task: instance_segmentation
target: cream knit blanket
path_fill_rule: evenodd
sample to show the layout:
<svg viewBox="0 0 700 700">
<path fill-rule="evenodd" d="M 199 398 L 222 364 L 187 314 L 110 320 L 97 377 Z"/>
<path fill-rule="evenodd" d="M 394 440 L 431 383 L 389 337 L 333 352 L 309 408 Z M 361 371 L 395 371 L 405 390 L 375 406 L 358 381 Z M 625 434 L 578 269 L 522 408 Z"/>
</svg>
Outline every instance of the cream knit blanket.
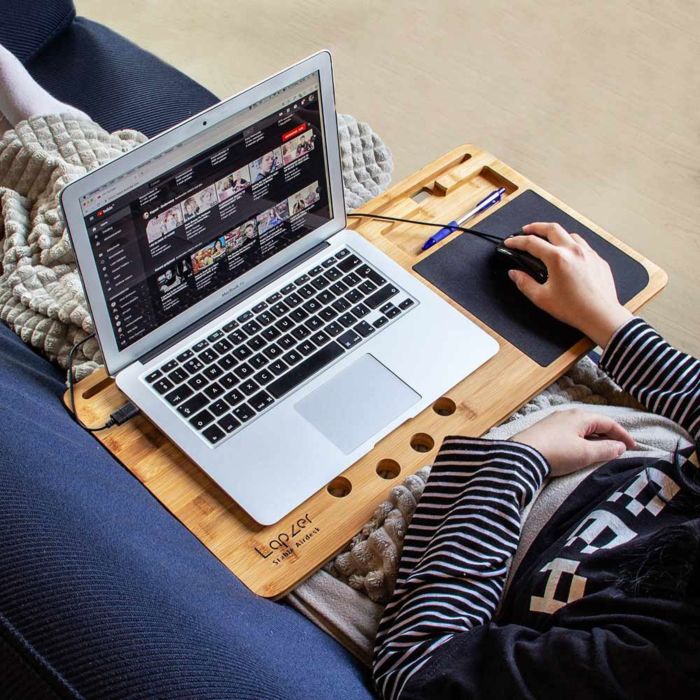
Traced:
<svg viewBox="0 0 700 700">
<path fill-rule="evenodd" d="M 65 368 L 71 347 L 94 331 L 58 198 L 63 187 L 74 179 L 122 154 L 146 140 L 145 136 L 133 130 L 123 130 L 110 134 L 93 122 L 65 114 L 32 118 L 5 132 L 0 141 L 0 241 L 2 248 L 0 283 L 0 317 L 25 341 Z M 393 164 L 389 150 L 368 125 L 346 115 L 338 115 L 345 197 L 348 208 L 356 208 L 383 191 L 390 183 Z M 102 364 L 102 357 L 95 339 L 84 344 L 75 361 L 76 376 L 81 379 Z"/>
</svg>

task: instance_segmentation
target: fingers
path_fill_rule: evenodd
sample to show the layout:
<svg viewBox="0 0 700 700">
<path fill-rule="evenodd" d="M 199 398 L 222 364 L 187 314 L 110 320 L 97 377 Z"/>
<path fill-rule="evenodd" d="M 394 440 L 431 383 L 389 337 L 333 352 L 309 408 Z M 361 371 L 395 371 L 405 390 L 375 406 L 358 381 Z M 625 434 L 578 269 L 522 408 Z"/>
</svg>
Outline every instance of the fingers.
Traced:
<svg viewBox="0 0 700 700">
<path fill-rule="evenodd" d="M 591 435 L 598 435 L 618 441 L 624 444 L 626 448 L 633 448 L 636 444 L 634 438 L 618 423 L 609 417 L 597 414 L 584 414 L 584 418 L 586 431 L 582 436 L 587 437 Z"/>
<path fill-rule="evenodd" d="M 600 462 L 606 462 L 618 458 L 625 452 L 626 448 L 624 443 L 611 440 L 600 440 L 596 441 L 587 441 L 586 456 L 589 464 L 594 464 Z"/>
<path fill-rule="evenodd" d="M 554 245 L 566 245 L 570 246 L 572 242 L 572 236 L 560 225 L 556 223 L 544 222 L 535 222 L 522 227 L 522 231 L 529 235 L 536 235 L 545 238 Z"/>
<path fill-rule="evenodd" d="M 533 235 L 526 235 L 524 236 L 514 236 L 507 238 L 504 242 L 507 247 L 512 249 L 523 250 L 544 261 L 546 264 L 556 252 L 556 248 L 548 241 Z"/>
<path fill-rule="evenodd" d="M 521 293 L 522 293 L 531 301 L 536 304 L 542 290 L 542 285 L 537 282 L 533 277 L 522 271 L 513 269 L 508 272 L 509 276 Z"/>
</svg>

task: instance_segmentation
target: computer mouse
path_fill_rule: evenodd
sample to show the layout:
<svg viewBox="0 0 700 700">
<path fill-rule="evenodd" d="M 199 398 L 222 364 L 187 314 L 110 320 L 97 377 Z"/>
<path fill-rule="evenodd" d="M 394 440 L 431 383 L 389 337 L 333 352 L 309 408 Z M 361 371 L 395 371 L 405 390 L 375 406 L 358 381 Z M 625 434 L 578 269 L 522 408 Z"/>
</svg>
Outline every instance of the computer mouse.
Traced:
<svg viewBox="0 0 700 700">
<path fill-rule="evenodd" d="M 542 284 L 546 282 L 548 278 L 548 271 L 546 265 L 538 258 L 525 251 L 509 248 L 503 244 L 498 244 L 495 249 L 494 256 L 495 263 L 507 270 L 515 269 L 524 271 L 533 277 L 538 283 Z M 512 234 L 515 235 L 523 235 L 521 234 Z"/>
</svg>

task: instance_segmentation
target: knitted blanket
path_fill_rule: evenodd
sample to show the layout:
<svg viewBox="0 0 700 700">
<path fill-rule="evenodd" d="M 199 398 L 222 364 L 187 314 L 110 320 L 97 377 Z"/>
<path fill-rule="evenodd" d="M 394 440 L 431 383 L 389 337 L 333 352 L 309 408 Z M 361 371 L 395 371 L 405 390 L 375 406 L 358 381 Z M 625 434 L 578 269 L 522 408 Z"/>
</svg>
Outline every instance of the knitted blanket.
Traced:
<svg viewBox="0 0 700 700">
<path fill-rule="evenodd" d="M 0 283 L 0 316 L 23 340 L 41 351 L 50 359 L 65 368 L 71 347 L 94 331 L 58 198 L 63 187 L 73 180 L 122 154 L 146 140 L 144 134 L 131 130 L 122 130 L 110 134 L 92 121 L 57 114 L 32 118 L 5 132 L 0 141 L 0 241 L 2 248 Z M 346 205 L 350 209 L 357 208 L 387 188 L 394 164 L 387 147 L 368 125 L 347 115 L 338 115 L 341 157 Z M 75 359 L 76 376 L 79 380 L 102 365 L 103 359 L 95 339 L 84 344 Z"/>
</svg>

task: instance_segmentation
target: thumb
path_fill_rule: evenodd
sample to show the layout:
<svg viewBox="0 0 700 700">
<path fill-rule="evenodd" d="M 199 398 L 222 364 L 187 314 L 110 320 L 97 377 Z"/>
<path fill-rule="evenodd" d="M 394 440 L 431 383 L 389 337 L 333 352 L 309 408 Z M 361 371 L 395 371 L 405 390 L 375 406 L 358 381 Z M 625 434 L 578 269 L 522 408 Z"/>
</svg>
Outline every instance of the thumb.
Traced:
<svg viewBox="0 0 700 700">
<path fill-rule="evenodd" d="M 601 462 L 606 462 L 614 459 L 622 455 L 627 449 L 626 445 L 622 442 L 611 440 L 586 440 L 587 446 L 587 455 L 589 464 Z"/>
<path fill-rule="evenodd" d="M 523 271 L 513 269 L 508 272 L 509 277 L 515 284 L 518 289 L 529 299 L 534 302 L 541 288 L 541 285 L 535 281 L 533 277 Z"/>
</svg>

